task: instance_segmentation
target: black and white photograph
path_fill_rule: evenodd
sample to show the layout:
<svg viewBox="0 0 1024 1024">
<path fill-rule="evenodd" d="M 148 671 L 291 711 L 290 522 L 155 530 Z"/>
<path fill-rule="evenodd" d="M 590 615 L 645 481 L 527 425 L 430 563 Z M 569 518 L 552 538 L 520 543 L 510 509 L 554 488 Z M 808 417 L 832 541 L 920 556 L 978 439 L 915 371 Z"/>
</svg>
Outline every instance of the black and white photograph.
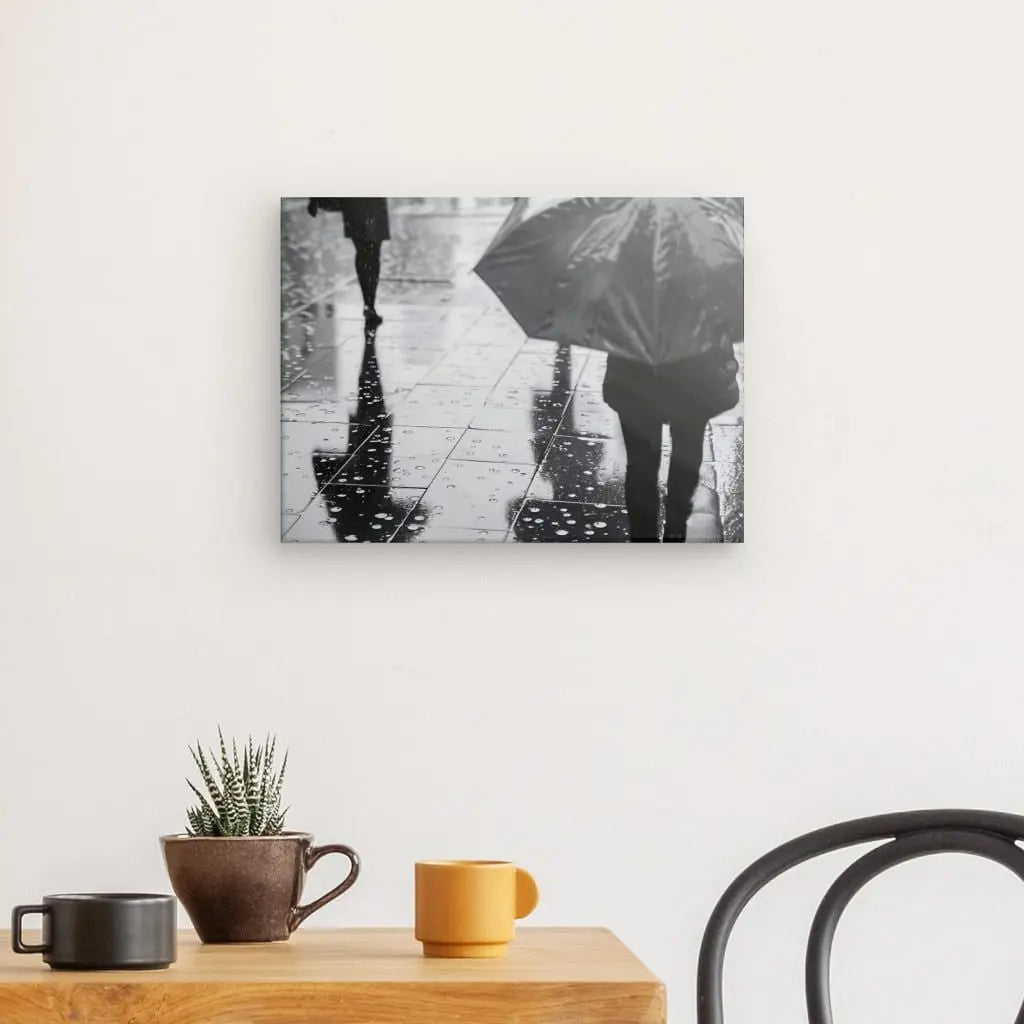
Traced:
<svg viewBox="0 0 1024 1024">
<path fill-rule="evenodd" d="M 427 542 L 639 542 L 741 543 L 744 538 L 744 205 L 735 197 L 622 198 L 298 197 L 281 200 L 281 539 L 288 543 Z"/>
</svg>

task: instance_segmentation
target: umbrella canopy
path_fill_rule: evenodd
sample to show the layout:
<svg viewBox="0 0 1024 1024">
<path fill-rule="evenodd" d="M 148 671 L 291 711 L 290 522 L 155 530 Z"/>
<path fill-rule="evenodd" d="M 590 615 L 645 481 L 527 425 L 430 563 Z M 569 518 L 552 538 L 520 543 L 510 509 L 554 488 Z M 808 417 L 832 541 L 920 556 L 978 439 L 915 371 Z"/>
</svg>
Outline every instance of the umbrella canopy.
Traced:
<svg viewBox="0 0 1024 1024">
<path fill-rule="evenodd" d="M 743 336 L 743 200 L 727 198 L 574 198 L 519 199 L 475 269 L 530 337 L 594 348 L 656 366 L 705 352 L 724 338 L 738 342 Z"/>
</svg>

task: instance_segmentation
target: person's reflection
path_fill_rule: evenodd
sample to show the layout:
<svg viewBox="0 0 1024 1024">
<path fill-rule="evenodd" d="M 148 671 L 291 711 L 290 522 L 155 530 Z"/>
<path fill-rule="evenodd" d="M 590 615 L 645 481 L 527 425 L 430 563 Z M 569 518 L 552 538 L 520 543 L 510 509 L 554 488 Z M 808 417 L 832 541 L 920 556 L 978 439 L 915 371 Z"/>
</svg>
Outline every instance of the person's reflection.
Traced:
<svg viewBox="0 0 1024 1024">
<path fill-rule="evenodd" d="M 553 438 L 553 433 L 559 417 L 569 399 L 571 372 L 571 350 L 569 346 L 558 343 L 552 365 L 552 380 L 550 388 L 532 389 L 529 412 L 530 426 L 530 442 L 534 462 L 543 476 L 548 475 L 543 464 Z M 511 525 L 515 520 L 515 532 L 517 537 L 521 536 L 520 525 L 516 518 L 523 501 L 517 497 L 509 502 L 506 509 L 506 519 Z"/>
<path fill-rule="evenodd" d="M 346 453 L 348 457 L 339 471 L 337 458 L 322 452 L 313 452 L 313 466 L 327 518 L 338 541 L 384 541 L 393 534 L 395 522 L 404 519 L 405 509 L 391 498 L 391 472 L 393 431 L 392 419 L 387 410 L 376 350 L 376 332 L 367 329 L 358 381 L 355 413 L 349 422 Z"/>
<path fill-rule="evenodd" d="M 548 390 L 533 391 L 531 406 L 532 445 L 536 462 L 541 468 L 542 475 L 547 475 L 543 468 L 545 455 L 560 417 L 568 402 L 571 394 L 571 381 L 572 353 L 569 345 L 558 344 L 556 350 L 552 368 L 552 383 Z"/>
<path fill-rule="evenodd" d="M 593 492 L 586 492 L 584 480 L 596 481 L 601 452 L 601 446 L 580 446 L 580 452 L 559 445 L 554 434 L 557 427 L 563 434 L 576 432 L 572 417 L 572 407 L 568 404 L 573 392 L 572 379 L 572 350 L 569 345 L 558 344 L 552 366 L 551 388 L 534 390 L 531 397 L 530 417 L 532 430 L 531 445 L 540 478 L 549 483 L 553 500 L 579 502 L 593 499 Z M 522 539 L 539 539 L 523 530 L 528 525 L 517 519 L 515 523 L 515 535 Z M 510 503 L 508 513 L 511 522 L 521 503 L 517 500 Z"/>
<path fill-rule="evenodd" d="M 551 483 L 553 500 L 581 502 L 593 499 L 593 490 L 586 491 L 588 484 L 583 477 L 592 482 L 596 480 L 602 452 L 601 445 L 577 445 L 570 449 L 552 437 L 544 459 L 540 466 L 540 475 Z M 572 383 L 571 347 L 559 345 L 551 393 L 551 404 L 554 420 L 548 431 L 556 430 L 560 436 L 581 437 L 575 414 L 575 403 L 570 400 L 575 393 Z"/>
</svg>

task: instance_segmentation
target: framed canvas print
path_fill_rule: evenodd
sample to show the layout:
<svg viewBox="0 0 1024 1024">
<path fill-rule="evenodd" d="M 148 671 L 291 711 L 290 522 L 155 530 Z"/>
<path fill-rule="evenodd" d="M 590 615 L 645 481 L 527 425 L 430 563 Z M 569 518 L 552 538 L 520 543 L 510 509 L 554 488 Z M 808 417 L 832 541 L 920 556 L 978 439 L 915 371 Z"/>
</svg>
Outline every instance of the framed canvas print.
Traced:
<svg viewBox="0 0 1024 1024">
<path fill-rule="evenodd" d="M 738 543 L 744 538 L 744 206 L 736 197 L 494 198 L 298 197 L 281 201 L 281 536 L 284 543 L 529 542 L 574 543 L 641 542 Z"/>
</svg>

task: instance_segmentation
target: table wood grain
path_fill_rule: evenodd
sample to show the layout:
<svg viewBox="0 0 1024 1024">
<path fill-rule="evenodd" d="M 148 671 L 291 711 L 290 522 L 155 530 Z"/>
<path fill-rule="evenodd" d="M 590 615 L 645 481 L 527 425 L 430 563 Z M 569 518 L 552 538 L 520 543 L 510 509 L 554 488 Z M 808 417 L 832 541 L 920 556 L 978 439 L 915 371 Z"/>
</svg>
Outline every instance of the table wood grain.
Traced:
<svg viewBox="0 0 1024 1024">
<path fill-rule="evenodd" d="M 448 1024 L 665 1024 L 666 1004 L 664 986 L 611 932 L 600 929 L 520 929 L 505 960 L 448 960 L 423 958 L 411 932 L 403 929 L 356 929 L 327 931 L 300 930 L 287 942 L 254 945 L 203 946 L 192 933 L 179 933 L 178 962 L 168 970 L 152 972 L 54 972 L 37 957 L 13 955 L 8 931 L 0 933 L 0 1018 L 3 1024 Z"/>
</svg>

